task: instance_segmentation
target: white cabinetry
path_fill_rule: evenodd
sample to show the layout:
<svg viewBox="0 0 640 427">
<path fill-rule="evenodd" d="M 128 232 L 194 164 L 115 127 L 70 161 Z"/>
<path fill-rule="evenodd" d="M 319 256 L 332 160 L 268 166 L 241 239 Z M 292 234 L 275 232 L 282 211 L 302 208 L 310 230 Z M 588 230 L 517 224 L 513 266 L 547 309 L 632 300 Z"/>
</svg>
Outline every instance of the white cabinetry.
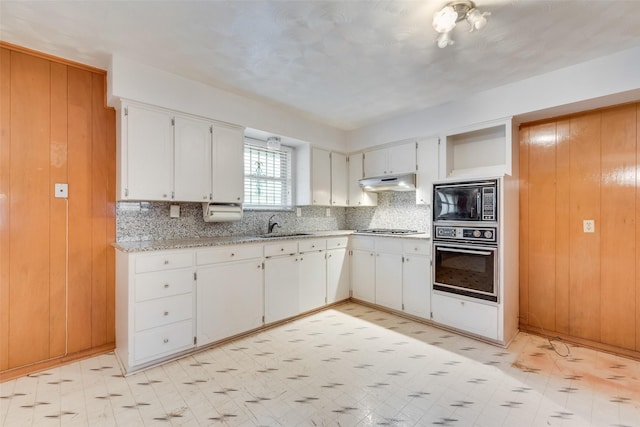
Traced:
<svg viewBox="0 0 640 427">
<path fill-rule="evenodd" d="M 513 159 L 512 155 L 514 151 L 512 145 L 518 138 L 513 138 L 512 119 L 508 118 L 479 124 L 445 134 L 446 149 L 441 150 L 441 164 L 445 166 L 444 177 L 479 177 L 511 175 Z"/>
<path fill-rule="evenodd" d="M 116 255 L 116 275 L 118 284 L 116 288 L 116 351 L 126 371 L 132 371 L 194 347 L 195 328 L 194 315 L 194 283 L 195 273 L 192 251 L 162 251 L 151 254 L 141 253 L 129 254 L 118 251 Z"/>
<path fill-rule="evenodd" d="M 381 305 L 396 310 L 402 310 L 402 299 L 403 295 L 402 288 L 403 267 L 402 246 L 402 241 L 399 239 L 387 238 L 376 238 L 375 241 L 375 300 L 376 304 Z"/>
<path fill-rule="evenodd" d="M 349 270 L 349 261 L 347 255 L 348 237 L 339 237 L 327 239 L 326 266 L 326 283 L 327 303 L 329 304 L 350 298 L 349 297 L 350 283 Z"/>
<path fill-rule="evenodd" d="M 376 297 L 375 278 L 375 244 L 373 238 L 354 236 L 351 242 L 351 280 L 352 296 L 357 299 L 375 304 Z"/>
<path fill-rule="evenodd" d="M 197 345 L 201 346 L 233 336 L 262 326 L 263 306 L 262 245 L 235 245 L 206 249 L 196 251 L 197 275 Z"/>
<path fill-rule="evenodd" d="M 403 312 L 427 319 L 430 318 L 431 301 L 430 303 L 431 291 L 431 242 L 404 241 L 403 246 L 404 259 L 402 276 L 403 280 L 402 294 L 403 306 Z"/>
<path fill-rule="evenodd" d="M 347 206 L 347 189 L 348 183 L 346 177 L 347 172 L 346 165 L 346 155 L 304 145 L 296 149 L 297 178 L 297 192 L 296 197 L 297 205 L 336 206 Z"/>
<path fill-rule="evenodd" d="M 299 257 L 297 253 L 297 242 L 288 242 L 284 242 L 265 245 L 264 252 L 266 258 L 265 262 L 264 279 L 265 299 L 264 303 L 265 311 L 265 323 L 270 323 L 294 316 L 300 313 L 299 302 Z"/>
<path fill-rule="evenodd" d="M 299 312 L 306 312 L 318 308 L 326 304 L 327 297 L 326 264 L 325 254 L 326 246 L 326 240 L 322 239 L 307 239 L 299 241 L 299 261 L 298 265 L 299 271 Z"/>
<path fill-rule="evenodd" d="M 416 142 L 413 141 L 387 147 L 364 152 L 364 177 L 376 177 L 386 175 L 393 175 L 416 172 Z"/>
<path fill-rule="evenodd" d="M 432 196 L 432 185 L 439 177 L 439 149 L 440 145 L 439 138 L 434 137 L 418 141 L 417 150 L 417 163 L 416 186 L 416 204 L 421 205 L 430 205 Z"/>
<path fill-rule="evenodd" d="M 127 102 L 122 105 L 117 162 L 118 200 L 143 200 L 236 203 L 241 203 L 243 198 L 243 129 L 146 105 Z"/>
<path fill-rule="evenodd" d="M 363 191 L 358 181 L 364 177 L 363 168 L 363 153 L 356 153 L 350 155 L 348 159 L 348 206 L 377 206 L 377 193 Z"/>
<path fill-rule="evenodd" d="M 435 292 L 432 296 L 432 304 L 433 320 L 439 323 L 495 340 L 498 340 L 498 307 L 496 306 L 440 294 Z"/>
</svg>

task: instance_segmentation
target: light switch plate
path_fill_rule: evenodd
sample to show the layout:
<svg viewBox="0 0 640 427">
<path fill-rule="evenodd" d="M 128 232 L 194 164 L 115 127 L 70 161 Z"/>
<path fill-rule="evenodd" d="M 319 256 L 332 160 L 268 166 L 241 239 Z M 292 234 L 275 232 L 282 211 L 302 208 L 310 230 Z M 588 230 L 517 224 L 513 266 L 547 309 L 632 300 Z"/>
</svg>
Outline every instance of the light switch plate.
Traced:
<svg viewBox="0 0 640 427">
<path fill-rule="evenodd" d="M 55 183 L 54 188 L 54 197 L 57 198 L 68 198 L 68 184 L 64 183 Z"/>
<path fill-rule="evenodd" d="M 594 233 L 595 231 L 595 221 L 593 220 L 583 220 L 583 232 L 586 233 Z"/>
<path fill-rule="evenodd" d="M 180 216 L 180 205 L 170 205 L 170 217 L 173 218 L 179 218 Z"/>
</svg>

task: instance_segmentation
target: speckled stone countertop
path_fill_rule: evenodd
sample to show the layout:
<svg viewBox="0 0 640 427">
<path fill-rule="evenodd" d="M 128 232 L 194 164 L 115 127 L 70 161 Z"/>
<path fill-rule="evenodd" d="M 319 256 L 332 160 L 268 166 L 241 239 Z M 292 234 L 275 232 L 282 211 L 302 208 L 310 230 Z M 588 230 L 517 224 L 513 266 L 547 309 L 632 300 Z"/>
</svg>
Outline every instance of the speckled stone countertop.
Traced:
<svg viewBox="0 0 640 427">
<path fill-rule="evenodd" d="M 267 238 L 259 236 L 237 236 L 209 237 L 186 239 L 160 240 L 156 240 L 129 242 L 117 242 L 113 244 L 116 249 L 125 252 L 141 252 L 178 249 L 230 245 L 253 243 L 267 243 L 275 241 L 295 239 L 299 240 L 304 239 L 324 237 L 349 236 L 353 234 L 355 230 L 330 230 L 328 231 L 302 232 L 291 235 L 284 233 L 275 233 L 270 237 Z M 427 240 L 430 239 L 430 235 L 426 233 L 402 235 L 380 235 L 358 234 L 360 236 Z"/>
</svg>

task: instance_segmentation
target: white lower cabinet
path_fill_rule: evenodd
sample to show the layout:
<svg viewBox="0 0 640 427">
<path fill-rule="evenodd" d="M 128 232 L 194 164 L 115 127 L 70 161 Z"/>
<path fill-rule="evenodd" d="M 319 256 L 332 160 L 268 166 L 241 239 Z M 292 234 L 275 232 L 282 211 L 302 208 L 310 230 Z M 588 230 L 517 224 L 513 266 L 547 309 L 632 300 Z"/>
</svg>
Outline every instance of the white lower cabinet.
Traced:
<svg viewBox="0 0 640 427">
<path fill-rule="evenodd" d="M 195 282 L 195 270 L 192 250 L 162 251 L 150 253 L 132 253 L 116 252 L 116 352 L 126 371 L 132 371 L 194 347 L 195 328 L 194 313 L 195 295 L 193 291 Z"/>
<path fill-rule="evenodd" d="M 348 253 L 347 251 L 348 241 L 347 237 L 327 239 L 326 266 L 326 281 L 327 303 L 329 304 L 340 301 L 345 300 L 349 298 L 350 282 Z"/>
<path fill-rule="evenodd" d="M 305 312 L 321 307 L 326 304 L 327 298 L 326 265 L 325 251 L 326 247 L 326 240 L 313 239 L 311 240 L 304 240 L 299 242 L 299 262 L 298 266 L 299 272 L 299 312 Z"/>
<path fill-rule="evenodd" d="M 485 337 L 496 340 L 498 339 L 498 308 L 497 306 L 444 295 L 437 293 L 433 293 L 432 298 L 432 306 L 433 320 L 438 323 Z"/>
<path fill-rule="evenodd" d="M 299 273 L 298 266 L 299 262 L 298 255 L 295 253 L 293 254 L 265 259 L 264 281 L 265 297 L 264 303 L 265 317 L 265 323 L 270 323 L 294 316 L 300 313 L 299 304 Z"/>
<path fill-rule="evenodd" d="M 375 245 L 376 254 L 375 261 L 375 303 L 396 310 L 402 310 L 403 294 L 403 282 L 402 284 L 403 273 L 402 241 L 399 239 L 393 239 L 375 238 Z"/>
<path fill-rule="evenodd" d="M 428 319 L 430 318 L 431 304 L 431 243 L 407 241 L 403 245 L 404 258 L 402 275 L 403 279 L 402 295 L 403 305 L 403 311 L 408 314 Z"/>
<path fill-rule="evenodd" d="M 232 246 L 198 251 L 196 255 L 198 267 L 197 276 L 197 346 L 206 345 L 262 326 L 263 310 L 263 290 L 262 245 Z"/>
<path fill-rule="evenodd" d="M 353 237 L 351 244 L 351 285 L 353 298 L 371 303 L 375 303 L 376 297 L 376 280 L 375 263 L 374 238 L 359 237 Z"/>
</svg>

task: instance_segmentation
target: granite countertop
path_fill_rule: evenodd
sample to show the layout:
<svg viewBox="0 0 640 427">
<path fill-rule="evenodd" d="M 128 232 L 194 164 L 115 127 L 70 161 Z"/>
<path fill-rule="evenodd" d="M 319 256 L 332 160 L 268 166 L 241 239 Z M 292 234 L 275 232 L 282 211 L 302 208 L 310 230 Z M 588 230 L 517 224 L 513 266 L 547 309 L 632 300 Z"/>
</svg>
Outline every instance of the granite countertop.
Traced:
<svg viewBox="0 0 640 427">
<path fill-rule="evenodd" d="M 116 249 L 125 252 L 141 252 L 190 248 L 219 246 L 252 243 L 268 243 L 274 241 L 297 239 L 295 240 L 323 237 L 327 237 L 348 236 L 353 234 L 355 230 L 329 230 L 327 231 L 276 233 L 267 238 L 256 235 L 240 236 L 206 237 L 186 239 L 160 240 L 125 242 L 117 242 L 113 244 Z M 362 236 L 411 239 L 421 239 L 426 240 L 430 239 L 429 233 L 419 233 L 421 234 L 399 235 L 372 235 L 358 234 Z"/>
</svg>

